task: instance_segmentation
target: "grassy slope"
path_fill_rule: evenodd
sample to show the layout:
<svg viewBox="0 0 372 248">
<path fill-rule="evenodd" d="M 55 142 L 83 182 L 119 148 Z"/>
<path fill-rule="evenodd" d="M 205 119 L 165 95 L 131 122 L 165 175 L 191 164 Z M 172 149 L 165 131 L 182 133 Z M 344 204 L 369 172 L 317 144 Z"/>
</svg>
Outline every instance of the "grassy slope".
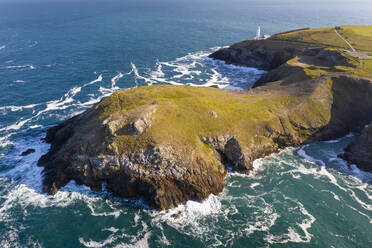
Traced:
<svg viewBox="0 0 372 248">
<path fill-rule="evenodd" d="M 302 42 L 306 42 L 310 43 L 326 45 L 334 47 L 338 47 L 347 49 L 349 48 L 341 38 L 334 32 L 334 28 L 332 27 L 329 27 L 325 28 L 318 28 L 292 32 L 286 33 L 284 34 L 274 35 L 273 38 L 282 40 Z"/>
<path fill-rule="evenodd" d="M 327 46 L 338 47 L 348 49 L 350 48 L 347 45 L 335 32 L 333 27 L 329 27 L 325 28 L 318 28 L 292 32 L 272 36 L 276 39 L 292 41 L 296 41 L 327 45 Z M 341 26 L 341 29 L 337 31 L 345 38 L 358 50 L 372 51 L 372 25 L 370 26 Z"/>
<path fill-rule="evenodd" d="M 343 65 L 327 67 L 316 65 L 310 61 L 307 63 L 296 63 L 300 58 L 295 58 L 287 63 L 293 66 L 300 66 L 306 76 L 299 78 L 303 80 L 312 78 L 313 79 L 320 76 L 326 75 L 330 75 L 333 73 L 348 72 L 357 76 L 372 77 L 372 59 L 366 59 L 362 60 L 354 57 L 342 51 L 340 48 L 345 49 L 349 49 L 345 42 L 341 40 L 334 31 L 334 27 L 330 27 L 328 28 L 318 28 L 292 32 L 275 35 L 273 36 L 275 40 L 281 40 L 284 42 L 288 41 L 295 42 L 303 42 L 326 45 L 331 50 L 336 50 L 343 56 L 349 60 L 349 65 Z M 368 26 L 342 26 L 338 31 L 342 36 L 352 44 L 355 49 L 362 51 L 372 51 L 372 25 Z"/>
<path fill-rule="evenodd" d="M 188 155 L 195 152 L 207 160 L 211 159 L 212 149 L 200 141 L 200 136 L 215 137 L 227 134 L 237 137 L 247 148 L 267 146 L 278 147 L 269 137 L 273 129 L 277 132 L 284 132 L 280 118 L 287 119 L 289 115 L 291 120 L 298 123 L 298 127 L 294 129 L 288 124 L 288 132 L 293 132 L 295 136 L 305 136 L 312 134 L 305 129 L 311 128 L 311 123 L 327 123 L 330 119 L 328 99 L 324 103 L 314 103 L 319 95 L 315 93 L 314 85 L 309 84 L 305 87 L 301 86 L 300 90 L 294 85 L 284 93 L 280 89 L 264 93 L 259 90 L 238 92 L 221 90 L 213 88 L 200 88 L 185 86 L 152 86 L 120 91 L 107 98 L 95 108 L 99 111 L 100 119 L 106 119 L 110 114 L 132 115 L 133 109 L 129 106 L 135 106 L 156 104 L 158 110 L 153 116 L 153 126 L 141 135 L 120 135 L 115 138 L 114 143 L 119 153 L 128 153 L 146 148 L 150 144 L 155 145 L 172 145 L 177 151 Z M 321 95 L 330 100 L 331 95 L 324 95 L 323 90 Z M 217 119 L 212 115 L 212 111 L 218 115 Z"/>
<path fill-rule="evenodd" d="M 360 70 L 356 72 L 357 75 L 367 77 L 372 77 L 372 60 L 364 60 L 364 67 Z"/>
<path fill-rule="evenodd" d="M 342 28 L 339 32 L 342 36 L 346 38 L 354 47 L 355 49 L 359 50 L 372 51 L 372 25 L 368 26 L 342 26 Z"/>
</svg>

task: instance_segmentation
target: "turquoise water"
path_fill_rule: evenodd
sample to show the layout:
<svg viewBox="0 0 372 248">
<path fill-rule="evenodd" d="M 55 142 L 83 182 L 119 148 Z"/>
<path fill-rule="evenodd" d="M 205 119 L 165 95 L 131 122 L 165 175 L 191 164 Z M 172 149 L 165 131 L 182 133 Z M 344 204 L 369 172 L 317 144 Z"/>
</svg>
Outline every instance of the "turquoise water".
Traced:
<svg viewBox="0 0 372 248">
<path fill-rule="evenodd" d="M 70 183 L 54 197 L 41 194 L 41 169 L 36 166 L 37 159 L 50 147 L 40 141 L 47 128 L 86 109 L 116 90 L 151 84 L 218 85 L 227 89 L 249 88 L 263 72 L 255 69 L 231 66 L 205 57 L 220 47 L 254 36 L 258 24 L 266 34 L 307 26 L 315 27 L 344 24 L 372 24 L 372 6 L 366 1 L 265 1 L 232 0 L 180 1 L 101 1 L 11 2 L 0 1 L 0 247 L 220 247 L 372 247 L 372 175 L 347 166 L 337 155 L 353 139 L 352 135 L 334 141 L 317 143 L 298 149 L 289 149 L 255 162 L 256 168 L 251 176 L 244 176 L 231 172 L 226 179 L 224 192 L 217 196 L 211 196 L 203 203 L 190 202 L 167 212 L 157 212 L 147 208 L 142 201 L 127 201 L 116 198 L 106 192 L 94 193 L 87 188 Z M 37 151 L 26 157 L 19 157 L 20 152 L 32 147 Z M 174 220 L 170 215 L 180 211 L 182 218 Z"/>
</svg>

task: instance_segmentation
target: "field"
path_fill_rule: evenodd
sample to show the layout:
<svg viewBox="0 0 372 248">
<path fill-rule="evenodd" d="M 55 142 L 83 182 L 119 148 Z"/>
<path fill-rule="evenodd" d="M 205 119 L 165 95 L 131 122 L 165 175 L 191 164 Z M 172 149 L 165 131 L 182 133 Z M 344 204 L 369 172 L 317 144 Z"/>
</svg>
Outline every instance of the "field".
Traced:
<svg viewBox="0 0 372 248">
<path fill-rule="evenodd" d="M 273 36 L 274 39 L 293 41 L 310 43 L 321 44 L 334 47 L 349 49 L 349 46 L 337 35 L 335 31 L 335 27 L 328 27 L 326 28 L 318 28 L 296 31 L 279 34 Z M 372 25 L 370 26 L 341 26 L 337 30 L 356 50 L 367 51 L 372 51 Z"/>
<path fill-rule="evenodd" d="M 343 26 L 341 30 L 339 30 L 339 32 L 343 37 L 349 41 L 356 50 L 367 51 L 372 51 L 372 25 L 370 26 Z"/>
</svg>

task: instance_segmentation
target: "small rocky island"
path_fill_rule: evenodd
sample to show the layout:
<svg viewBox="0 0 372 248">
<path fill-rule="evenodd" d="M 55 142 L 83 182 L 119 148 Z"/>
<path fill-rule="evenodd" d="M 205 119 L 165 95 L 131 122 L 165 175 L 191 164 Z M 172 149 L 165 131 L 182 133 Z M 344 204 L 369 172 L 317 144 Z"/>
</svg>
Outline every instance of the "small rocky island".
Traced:
<svg viewBox="0 0 372 248">
<path fill-rule="evenodd" d="M 48 130 L 45 141 L 51 144 L 50 151 L 39 159 L 38 165 L 43 167 L 43 191 L 53 195 L 71 180 L 89 186 L 92 190 L 101 191 L 104 182 L 107 186 L 107 190 L 120 197 L 131 199 L 143 198 L 153 209 L 170 209 L 189 200 L 203 200 L 210 194 L 219 194 L 223 189 L 227 163 L 237 172 L 250 173 L 254 160 L 275 152 L 282 148 L 341 137 L 352 131 L 359 131 L 372 120 L 372 62 L 371 58 L 372 40 L 371 26 L 307 29 L 277 34 L 266 40 L 247 40 L 218 51 L 209 56 L 237 65 L 243 65 L 268 70 L 258 81 L 253 89 L 244 91 L 230 91 L 209 87 L 169 86 L 150 86 L 118 91 L 86 111 Z M 364 170 L 371 170 L 371 131 L 368 126 L 347 150 L 344 157 Z"/>
</svg>

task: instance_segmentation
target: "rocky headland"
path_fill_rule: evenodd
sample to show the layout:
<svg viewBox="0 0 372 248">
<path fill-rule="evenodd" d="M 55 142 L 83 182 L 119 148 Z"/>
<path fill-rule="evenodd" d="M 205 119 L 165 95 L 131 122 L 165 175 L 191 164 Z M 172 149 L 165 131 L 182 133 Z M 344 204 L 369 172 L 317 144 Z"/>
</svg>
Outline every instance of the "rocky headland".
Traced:
<svg viewBox="0 0 372 248">
<path fill-rule="evenodd" d="M 288 34 L 274 35 L 271 39 L 259 41 L 249 40 L 215 52 L 211 57 L 235 64 L 261 68 L 269 71 L 256 84 L 253 89 L 244 91 L 230 91 L 209 87 L 169 86 L 150 86 L 118 91 L 86 111 L 48 130 L 45 141 L 51 144 L 50 151 L 39 159 L 38 165 L 44 167 L 43 192 L 54 194 L 71 180 L 89 186 L 92 190 L 101 191 L 103 183 L 107 183 L 107 190 L 120 197 L 131 199 L 143 198 L 151 207 L 158 209 L 170 209 L 189 200 L 203 200 L 210 195 L 222 192 L 227 163 L 235 170 L 242 173 L 250 173 L 254 160 L 275 152 L 282 148 L 341 137 L 368 124 L 372 119 L 372 81 L 369 62 L 349 54 L 341 42 L 327 45 L 334 30 L 319 31 L 311 29 Z M 302 32 L 311 32 L 322 39 L 310 42 L 306 40 L 308 34 Z M 367 141 L 370 147 L 371 141 L 362 135 L 360 139 Z M 354 156 L 347 156 L 352 162 Z"/>
</svg>

